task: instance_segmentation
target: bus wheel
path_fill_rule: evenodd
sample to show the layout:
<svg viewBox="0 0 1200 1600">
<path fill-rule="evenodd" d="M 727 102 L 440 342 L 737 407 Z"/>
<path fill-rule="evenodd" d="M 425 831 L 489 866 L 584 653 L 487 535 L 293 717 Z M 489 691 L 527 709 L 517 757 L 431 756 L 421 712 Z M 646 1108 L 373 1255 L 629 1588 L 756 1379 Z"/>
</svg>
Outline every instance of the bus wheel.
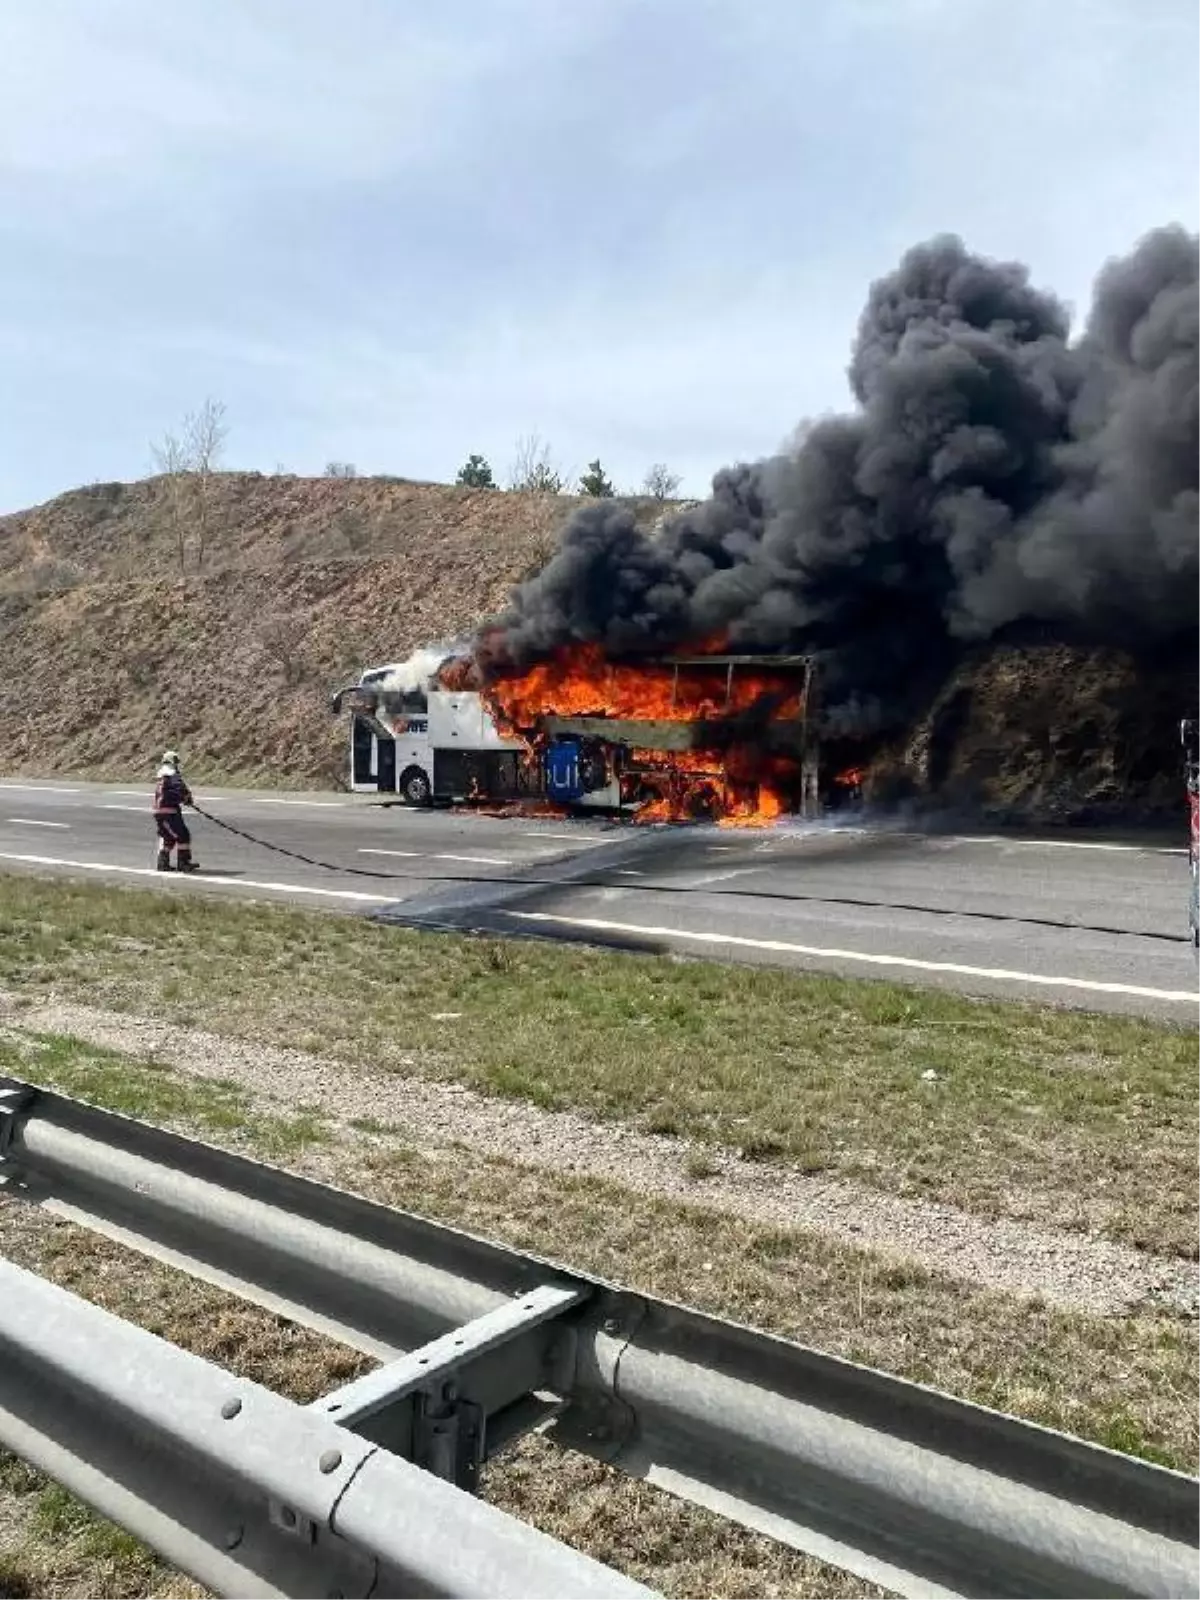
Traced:
<svg viewBox="0 0 1200 1600">
<path fill-rule="evenodd" d="M 411 767 L 402 774 L 399 786 L 400 793 L 410 805 L 422 807 L 428 806 L 432 799 L 431 785 L 427 774 L 419 767 Z"/>
</svg>

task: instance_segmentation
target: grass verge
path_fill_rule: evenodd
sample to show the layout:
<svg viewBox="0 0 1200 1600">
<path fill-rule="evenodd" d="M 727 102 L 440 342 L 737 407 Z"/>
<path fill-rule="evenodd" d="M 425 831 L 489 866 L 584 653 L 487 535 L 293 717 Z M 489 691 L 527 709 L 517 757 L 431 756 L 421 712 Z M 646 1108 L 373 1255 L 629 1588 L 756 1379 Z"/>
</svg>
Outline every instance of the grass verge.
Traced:
<svg viewBox="0 0 1200 1600">
<path fill-rule="evenodd" d="M 1197 1459 L 1195 1330 L 1182 1319 L 1157 1312 L 1110 1320 L 1055 1311 L 1033 1300 L 992 1293 L 805 1232 L 756 1226 L 703 1208 L 634 1196 L 613 1182 L 553 1175 L 451 1147 L 417 1150 L 376 1127 L 365 1135 L 283 1113 L 233 1086 L 203 1082 L 65 1037 L 0 1038 L 0 1065 L 131 1115 L 173 1125 L 390 1202 L 651 1292 L 708 1309 L 1171 1466 L 1193 1470 Z M 485 1493 L 493 1502 L 671 1596 L 868 1595 L 878 1591 L 596 1464 L 530 1438 L 487 1469 Z M 0 1201 L 0 1252 L 182 1346 L 304 1402 L 369 1365 L 355 1353 L 19 1201 Z M 200 1593 L 132 1539 L 17 1462 L 0 1456 L 0 1595 L 189 1597 Z"/>
<path fill-rule="evenodd" d="M 1195 1255 L 1196 1030 L 1143 1020 L 969 999 L 888 984 L 536 944 L 424 934 L 310 913 L 0 875 L 0 984 L 28 1000 L 50 993 L 119 1009 L 140 1010 L 216 1031 L 463 1083 L 487 1092 L 741 1148 L 746 1153 L 989 1214 L 1024 1216 L 1055 1227 L 1086 1225 L 1151 1250 Z"/>
</svg>

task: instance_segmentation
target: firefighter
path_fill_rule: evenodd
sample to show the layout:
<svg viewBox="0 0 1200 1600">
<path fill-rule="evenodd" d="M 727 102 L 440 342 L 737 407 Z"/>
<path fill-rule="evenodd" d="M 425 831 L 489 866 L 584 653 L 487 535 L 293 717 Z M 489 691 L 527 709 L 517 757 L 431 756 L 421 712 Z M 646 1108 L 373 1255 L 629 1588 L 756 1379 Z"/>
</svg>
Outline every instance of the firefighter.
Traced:
<svg viewBox="0 0 1200 1600">
<path fill-rule="evenodd" d="M 172 871 L 172 850 L 176 853 L 177 870 L 184 873 L 199 870 L 192 858 L 190 832 L 182 814 L 182 806 L 194 804 L 192 795 L 180 773 L 178 752 L 167 749 L 157 774 L 153 806 L 159 845 L 156 862 L 158 871 Z"/>
</svg>

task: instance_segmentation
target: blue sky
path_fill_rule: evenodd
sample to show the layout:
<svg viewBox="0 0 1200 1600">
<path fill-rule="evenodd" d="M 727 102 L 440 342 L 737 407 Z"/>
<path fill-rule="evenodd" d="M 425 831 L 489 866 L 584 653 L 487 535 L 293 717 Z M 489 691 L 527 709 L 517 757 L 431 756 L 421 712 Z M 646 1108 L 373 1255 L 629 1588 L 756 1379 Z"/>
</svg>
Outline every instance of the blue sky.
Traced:
<svg viewBox="0 0 1200 1600">
<path fill-rule="evenodd" d="M 83 482 L 144 475 L 152 441 L 210 394 L 228 406 L 228 466 L 318 474 L 330 459 L 407 477 L 450 478 L 469 451 L 484 452 L 502 478 L 519 436 L 538 431 L 567 471 L 598 455 L 621 487 L 664 460 L 699 494 L 719 465 L 772 451 L 802 418 L 847 405 L 845 362 L 867 285 L 917 239 L 953 230 L 982 252 L 1029 261 L 1036 278 L 1084 311 L 1096 267 L 1162 221 L 1197 227 L 1198 12 L 1194 0 L 441 0 L 192 0 L 6 0 L 0 17 L 0 509 L 16 509 Z"/>
</svg>

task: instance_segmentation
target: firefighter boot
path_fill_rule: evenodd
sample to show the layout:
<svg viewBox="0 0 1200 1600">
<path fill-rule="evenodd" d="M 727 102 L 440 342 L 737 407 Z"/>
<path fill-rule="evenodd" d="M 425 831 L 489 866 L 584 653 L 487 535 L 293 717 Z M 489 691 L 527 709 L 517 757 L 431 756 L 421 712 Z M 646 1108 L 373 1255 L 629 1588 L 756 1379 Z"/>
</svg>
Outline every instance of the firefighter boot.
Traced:
<svg viewBox="0 0 1200 1600">
<path fill-rule="evenodd" d="M 178 852 L 177 870 L 182 873 L 191 873 L 199 870 L 198 864 L 192 859 L 190 851 L 181 847 Z"/>
<path fill-rule="evenodd" d="M 159 872 L 172 871 L 172 865 L 169 851 L 165 848 L 160 848 L 157 853 L 156 862 L 156 867 Z"/>
</svg>

